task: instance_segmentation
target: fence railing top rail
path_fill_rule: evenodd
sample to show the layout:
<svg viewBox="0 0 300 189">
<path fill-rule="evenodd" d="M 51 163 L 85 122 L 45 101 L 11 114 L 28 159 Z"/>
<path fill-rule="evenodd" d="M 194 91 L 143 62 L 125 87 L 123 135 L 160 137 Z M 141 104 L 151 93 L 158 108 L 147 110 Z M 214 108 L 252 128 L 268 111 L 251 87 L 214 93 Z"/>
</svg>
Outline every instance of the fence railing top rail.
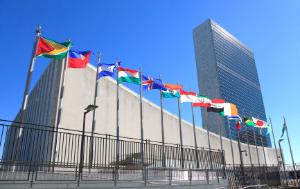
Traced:
<svg viewBox="0 0 300 189">
<path fill-rule="evenodd" d="M 0 118 L 0 126 L 9 127 L 15 127 L 19 128 L 30 129 L 38 131 L 44 131 L 70 134 L 75 135 L 81 135 L 82 131 L 80 130 L 71 129 L 65 128 L 56 128 L 52 126 L 25 122 L 21 123 L 22 122 L 8 120 Z M 115 140 L 117 140 L 117 136 L 110 134 L 105 134 L 94 132 L 93 135 L 94 138 L 100 137 L 103 138 L 109 138 Z M 119 139 L 120 141 L 129 142 L 136 142 L 141 143 L 140 139 L 136 138 L 128 137 L 124 136 L 120 136 Z M 148 139 L 146 139 L 142 142 L 147 143 L 153 145 L 162 145 L 162 142 Z M 180 147 L 180 144 L 172 143 L 165 143 L 164 142 L 165 146 Z M 194 150 L 195 148 L 194 146 L 188 145 L 183 145 L 184 149 L 189 149 Z M 202 150 L 209 151 L 209 149 L 210 148 L 202 147 L 198 147 L 197 150 Z M 90 137 L 92 136 L 92 132 L 85 131 L 85 136 Z M 221 150 L 219 149 L 210 149 L 213 152 L 221 152 Z"/>
</svg>

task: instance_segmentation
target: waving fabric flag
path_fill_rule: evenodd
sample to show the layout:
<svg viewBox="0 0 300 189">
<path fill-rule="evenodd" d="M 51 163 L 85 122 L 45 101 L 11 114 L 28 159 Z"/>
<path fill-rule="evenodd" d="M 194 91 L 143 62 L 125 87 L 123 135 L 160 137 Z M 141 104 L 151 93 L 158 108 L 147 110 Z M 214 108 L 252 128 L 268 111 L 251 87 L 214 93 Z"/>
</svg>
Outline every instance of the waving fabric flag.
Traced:
<svg viewBox="0 0 300 189">
<path fill-rule="evenodd" d="M 224 111 L 225 100 L 223 99 L 212 99 L 212 101 L 211 106 L 207 108 L 207 112 L 213 112 L 220 113 Z"/>
<path fill-rule="evenodd" d="M 207 108 L 207 112 L 211 112 L 220 113 L 224 111 L 224 107 L 223 104 L 220 104 L 212 103 L 210 107 Z"/>
<path fill-rule="evenodd" d="M 237 118 L 238 114 L 238 110 L 235 104 L 229 103 L 224 103 L 224 110 L 223 115 L 225 116 L 229 116 L 231 117 L 236 116 Z"/>
<path fill-rule="evenodd" d="M 243 121 L 241 117 L 238 115 L 236 116 L 227 116 L 228 120 L 239 120 L 241 123 Z"/>
<path fill-rule="evenodd" d="M 161 80 L 159 79 L 157 79 L 146 76 L 143 75 L 142 78 L 142 84 L 144 89 L 147 90 L 157 89 L 158 90 L 166 90 L 166 89 L 163 84 Z"/>
<path fill-rule="evenodd" d="M 49 58 L 57 59 L 61 59 L 65 58 L 71 46 L 71 42 L 69 41 L 60 43 L 41 37 L 40 36 L 37 43 L 37 47 L 35 56 L 43 56 Z"/>
<path fill-rule="evenodd" d="M 287 126 L 285 120 L 284 118 L 284 123 L 282 129 L 281 139 L 283 137 L 286 129 L 287 129 Z"/>
<path fill-rule="evenodd" d="M 165 98 L 179 98 L 180 96 L 180 95 L 179 91 L 175 90 L 168 89 L 163 91 L 162 92 L 162 97 Z"/>
<path fill-rule="evenodd" d="M 248 126 L 255 126 L 255 124 L 252 119 L 247 117 L 243 117 L 243 119 L 244 123 Z"/>
<path fill-rule="evenodd" d="M 146 76 L 143 75 L 142 77 L 142 81 L 143 89 L 148 90 L 152 90 L 153 84 L 153 78 Z"/>
<path fill-rule="evenodd" d="M 252 119 L 255 125 L 254 127 L 265 128 L 267 128 L 267 123 L 265 121 L 252 117 Z"/>
<path fill-rule="evenodd" d="M 223 99 L 214 98 L 213 100 L 212 98 L 212 103 L 221 104 L 225 103 L 225 100 Z"/>
<path fill-rule="evenodd" d="M 228 116 L 226 117 L 230 120 L 237 120 L 237 119 L 241 121 L 239 122 L 242 122 L 242 118 L 238 115 L 236 116 Z"/>
<path fill-rule="evenodd" d="M 271 126 L 268 124 L 266 135 L 269 135 L 272 130 Z"/>
<path fill-rule="evenodd" d="M 116 69 L 118 65 L 116 64 L 108 64 L 102 63 L 98 65 L 98 72 L 97 79 L 101 79 L 99 78 L 108 76 L 113 77 L 114 73 L 114 72 Z"/>
<path fill-rule="evenodd" d="M 77 51 L 71 50 L 69 51 L 68 66 L 70 68 L 85 68 L 89 62 L 90 60 L 91 51 Z"/>
<path fill-rule="evenodd" d="M 163 90 L 167 90 L 164 86 L 164 85 L 161 79 L 157 79 L 153 78 L 152 89 Z"/>
<path fill-rule="evenodd" d="M 175 90 L 179 90 L 183 88 L 183 86 L 172 84 L 164 84 L 164 87 L 168 89 Z"/>
<path fill-rule="evenodd" d="M 192 103 L 197 101 L 198 97 L 197 97 L 196 93 L 192 92 L 188 92 L 181 89 L 180 90 L 180 99 L 181 103 L 188 102 L 192 102 Z"/>
<path fill-rule="evenodd" d="M 193 107 L 206 107 L 206 108 L 211 106 L 212 100 L 205 96 L 198 95 L 197 101 L 192 104 Z"/>
<path fill-rule="evenodd" d="M 241 128 L 241 125 L 239 121 L 238 121 L 236 125 L 236 128 L 239 132 Z"/>
<path fill-rule="evenodd" d="M 119 67 L 118 68 L 118 80 L 121 84 L 121 82 L 126 82 L 140 85 L 141 84 L 141 80 L 139 72 L 135 70 Z"/>
</svg>

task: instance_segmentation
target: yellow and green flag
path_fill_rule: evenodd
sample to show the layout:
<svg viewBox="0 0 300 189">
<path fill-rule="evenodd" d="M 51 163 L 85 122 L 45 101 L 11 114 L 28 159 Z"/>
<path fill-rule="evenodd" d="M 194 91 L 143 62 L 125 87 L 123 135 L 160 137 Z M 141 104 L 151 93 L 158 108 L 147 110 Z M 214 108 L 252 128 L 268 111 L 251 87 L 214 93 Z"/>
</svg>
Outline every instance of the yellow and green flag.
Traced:
<svg viewBox="0 0 300 189">
<path fill-rule="evenodd" d="M 43 56 L 49 58 L 57 59 L 61 59 L 65 58 L 71 46 L 71 42 L 69 41 L 60 43 L 58 42 L 41 37 L 39 37 L 37 45 L 36 54 L 34 55 L 39 56 Z"/>
</svg>

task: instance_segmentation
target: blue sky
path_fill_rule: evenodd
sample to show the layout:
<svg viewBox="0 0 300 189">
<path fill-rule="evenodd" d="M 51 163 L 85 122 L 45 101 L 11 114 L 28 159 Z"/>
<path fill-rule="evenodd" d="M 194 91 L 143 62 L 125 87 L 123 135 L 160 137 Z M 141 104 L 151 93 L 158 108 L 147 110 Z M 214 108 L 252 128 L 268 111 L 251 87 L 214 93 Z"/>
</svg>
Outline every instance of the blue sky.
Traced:
<svg viewBox="0 0 300 189">
<path fill-rule="evenodd" d="M 146 74 L 153 76 L 161 75 L 165 82 L 182 84 L 186 89 L 192 89 L 198 91 L 196 76 L 196 71 L 192 33 L 192 29 L 210 17 L 254 51 L 267 115 L 272 116 L 275 134 L 278 139 L 281 132 L 282 116 L 286 116 L 296 163 L 300 163 L 300 153 L 297 149 L 299 129 L 298 122 L 300 102 L 297 100 L 300 94 L 299 75 L 300 67 L 299 63 L 300 57 L 300 2 L 296 0 L 281 1 L 277 0 L 220 1 L 214 0 L 191 0 L 187 1 L 167 0 L 149 0 L 75 1 L 60 1 L 56 0 L 46 1 L 39 1 L 35 0 L 25 1 L 0 0 L 0 48 L 1 56 L 0 83 L 1 87 L 0 100 L 0 118 L 13 119 L 21 104 L 25 81 L 34 38 L 34 31 L 37 24 L 42 25 L 42 35 L 58 41 L 72 40 L 75 48 L 81 50 L 101 51 L 103 62 L 114 62 L 117 57 L 122 61 L 123 66 L 135 69 L 141 67 Z M 38 58 L 33 77 L 33 85 L 50 61 L 44 58 Z M 176 101 L 170 99 L 165 104 L 168 110 L 176 114 Z M 183 119 L 191 120 L 189 105 L 183 105 Z M 158 103 L 158 92 L 145 93 L 146 98 Z M 291 162 L 286 140 L 283 145 L 286 161 Z M 196 110 L 196 124 L 201 125 L 200 111 Z M 97 58 L 92 56 L 91 60 L 95 64 Z"/>
</svg>

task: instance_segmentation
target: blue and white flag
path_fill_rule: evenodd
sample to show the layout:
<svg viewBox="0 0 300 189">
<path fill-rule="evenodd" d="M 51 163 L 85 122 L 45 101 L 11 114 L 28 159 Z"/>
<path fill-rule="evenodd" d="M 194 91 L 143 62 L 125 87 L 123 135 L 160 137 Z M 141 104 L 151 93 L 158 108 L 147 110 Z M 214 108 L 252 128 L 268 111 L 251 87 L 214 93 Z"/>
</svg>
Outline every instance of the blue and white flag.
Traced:
<svg viewBox="0 0 300 189">
<path fill-rule="evenodd" d="M 242 118 L 238 115 L 234 116 L 228 116 L 226 117 L 230 120 L 240 120 L 238 121 L 242 122 Z"/>
<path fill-rule="evenodd" d="M 98 65 L 98 71 L 97 80 L 101 78 L 101 77 L 105 77 L 108 76 L 113 77 L 115 71 L 119 65 L 120 63 L 118 62 L 114 64 L 110 64 L 102 63 Z"/>
</svg>

